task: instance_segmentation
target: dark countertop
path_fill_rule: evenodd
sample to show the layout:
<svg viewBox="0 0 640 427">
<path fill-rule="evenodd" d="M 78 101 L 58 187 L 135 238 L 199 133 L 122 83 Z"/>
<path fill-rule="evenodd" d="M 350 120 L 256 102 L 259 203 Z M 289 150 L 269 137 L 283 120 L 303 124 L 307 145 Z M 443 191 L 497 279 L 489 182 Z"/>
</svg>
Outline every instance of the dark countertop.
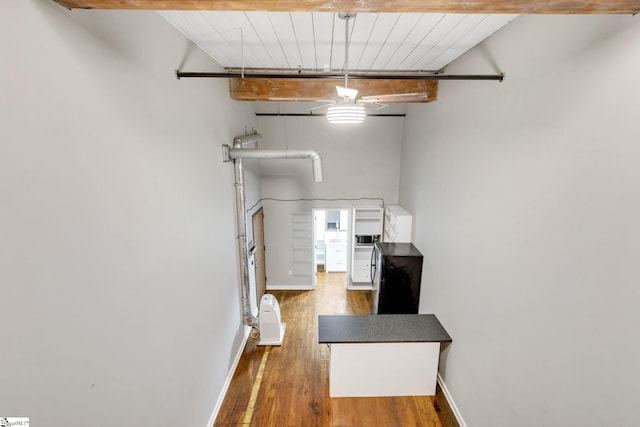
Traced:
<svg viewBox="0 0 640 427">
<path fill-rule="evenodd" d="M 402 243 L 380 242 L 376 242 L 375 245 L 377 248 L 383 255 L 400 257 L 405 256 L 418 256 L 423 257 L 422 253 L 411 243 Z"/>
<path fill-rule="evenodd" d="M 384 314 L 380 315 L 318 315 L 319 343 L 364 343 L 399 342 L 452 342 L 451 338 L 434 314 Z"/>
</svg>

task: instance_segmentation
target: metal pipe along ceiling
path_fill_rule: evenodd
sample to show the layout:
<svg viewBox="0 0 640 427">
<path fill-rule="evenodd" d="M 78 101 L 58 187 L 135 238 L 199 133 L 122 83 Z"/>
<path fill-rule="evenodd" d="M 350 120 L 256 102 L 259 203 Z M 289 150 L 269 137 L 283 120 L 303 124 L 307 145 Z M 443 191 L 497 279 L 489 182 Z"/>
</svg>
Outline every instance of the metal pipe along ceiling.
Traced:
<svg viewBox="0 0 640 427">
<path fill-rule="evenodd" d="M 269 79 L 273 78 L 290 79 L 344 79 L 346 74 L 340 73 L 293 72 L 263 71 L 251 71 L 205 72 L 184 72 L 176 69 L 176 79 L 187 78 L 255 78 Z M 505 73 L 495 74 L 472 74 L 458 75 L 434 73 L 429 73 L 425 74 L 408 72 L 404 73 L 382 72 L 349 72 L 349 80 L 356 80 L 366 79 L 375 80 L 476 80 L 495 81 L 502 82 L 505 77 Z"/>
<path fill-rule="evenodd" d="M 253 326 L 257 324 L 257 320 L 251 312 L 250 302 L 248 250 L 246 246 L 246 234 L 247 230 L 245 217 L 246 205 L 242 159 L 298 159 L 311 158 L 314 181 L 319 182 L 323 180 L 322 160 L 318 152 L 311 150 L 266 149 L 242 148 L 244 143 L 258 142 L 263 138 L 258 134 L 234 138 L 233 148 L 223 144 L 223 162 L 234 161 L 234 179 L 236 210 L 236 219 L 238 232 L 237 240 L 241 279 L 241 293 L 243 317 L 246 325 Z"/>
<path fill-rule="evenodd" d="M 312 160 L 312 170 L 315 183 L 323 181 L 323 172 L 321 156 L 315 150 L 269 149 L 249 149 L 235 148 L 235 143 L 233 148 L 227 148 L 225 154 L 230 160 L 245 159 L 303 159 L 308 158 Z"/>
</svg>

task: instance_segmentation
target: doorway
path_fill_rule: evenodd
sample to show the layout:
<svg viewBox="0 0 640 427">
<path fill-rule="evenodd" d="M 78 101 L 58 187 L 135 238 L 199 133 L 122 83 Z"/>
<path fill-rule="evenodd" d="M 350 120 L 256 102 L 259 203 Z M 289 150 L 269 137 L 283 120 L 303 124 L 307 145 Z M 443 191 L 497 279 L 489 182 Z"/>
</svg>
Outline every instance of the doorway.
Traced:
<svg viewBox="0 0 640 427">
<path fill-rule="evenodd" d="M 323 272 L 327 274 L 338 273 L 345 277 L 345 287 L 346 285 L 346 274 L 349 265 L 348 252 L 349 220 L 349 209 L 330 208 L 326 209 L 313 209 L 314 226 L 313 230 L 315 278 L 318 272 Z"/>
</svg>

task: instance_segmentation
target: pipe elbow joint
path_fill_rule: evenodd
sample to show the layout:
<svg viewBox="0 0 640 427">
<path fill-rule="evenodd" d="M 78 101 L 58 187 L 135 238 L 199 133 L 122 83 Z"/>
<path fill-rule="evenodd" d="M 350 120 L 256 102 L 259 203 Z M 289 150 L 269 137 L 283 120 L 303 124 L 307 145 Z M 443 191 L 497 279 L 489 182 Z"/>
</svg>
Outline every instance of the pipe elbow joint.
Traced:
<svg viewBox="0 0 640 427">
<path fill-rule="evenodd" d="M 315 182 L 323 182 L 323 168 L 322 159 L 320 155 L 316 151 L 312 151 L 312 157 L 311 155 L 312 165 L 313 177 Z"/>
</svg>

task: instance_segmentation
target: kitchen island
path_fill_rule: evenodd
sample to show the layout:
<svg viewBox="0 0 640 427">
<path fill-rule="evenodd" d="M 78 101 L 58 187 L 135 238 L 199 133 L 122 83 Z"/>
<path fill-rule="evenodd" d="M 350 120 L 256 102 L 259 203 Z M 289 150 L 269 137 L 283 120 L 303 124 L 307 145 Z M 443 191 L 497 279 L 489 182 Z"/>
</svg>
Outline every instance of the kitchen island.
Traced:
<svg viewBox="0 0 640 427">
<path fill-rule="evenodd" d="M 437 372 L 441 343 L 453 341 L 434 314 L 386 314 L 384 315 L 318 315 L 319 343 L 330 344 L 330 358 L 329 377 L 331 397 L 415 396 L 420 395 L 434 395 L 437 379 Z"/>
</svg>

